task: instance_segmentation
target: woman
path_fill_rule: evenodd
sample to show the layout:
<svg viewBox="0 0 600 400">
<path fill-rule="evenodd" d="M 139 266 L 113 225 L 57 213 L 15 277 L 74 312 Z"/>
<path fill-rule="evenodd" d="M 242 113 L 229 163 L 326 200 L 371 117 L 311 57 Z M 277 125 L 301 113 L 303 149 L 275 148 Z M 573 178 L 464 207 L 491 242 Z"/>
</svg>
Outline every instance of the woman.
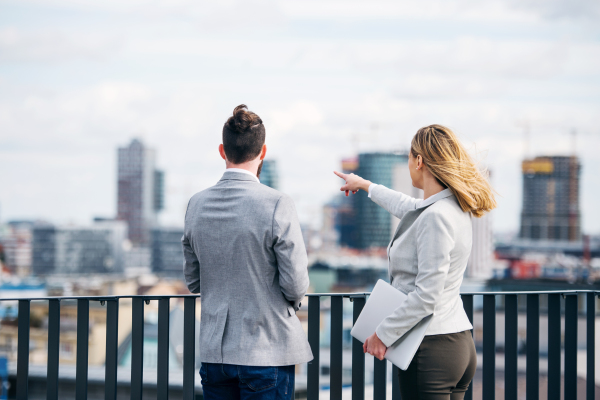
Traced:
<svg viewBox="0 0 600 400">
<path fill-rule="evenodd" d="M 354 174 L 335 173 L 347 182 L 341 189 L 347 193 L 365 190 L 373 201 L 401 220 L 388 248 L 389 270 L 392 285 L 407 295 L 406 302 L 380 323 L 375 333 L 364 342 L 363 350 L 382 360 L 387 349 L 424 317 L 434 314 L 423 341 L 406 371 L 399 370 L 400 391 L 403 399 L 417 399 L 462 400 L 476 369 L 476 352 L 471 333 L 472 326 L 466 314 L 459 294 L 463 276 L 471 250 L 472 240 L 471 216 L 479 217 L 497 206 L 492 188 L 452 131 L 440 125 L 432 125 L 420 129 L 412 140 L 408 163 L 413 186 L 424 190 L 424 200 L 419 200 L 368 181 Z"/>
</svg>

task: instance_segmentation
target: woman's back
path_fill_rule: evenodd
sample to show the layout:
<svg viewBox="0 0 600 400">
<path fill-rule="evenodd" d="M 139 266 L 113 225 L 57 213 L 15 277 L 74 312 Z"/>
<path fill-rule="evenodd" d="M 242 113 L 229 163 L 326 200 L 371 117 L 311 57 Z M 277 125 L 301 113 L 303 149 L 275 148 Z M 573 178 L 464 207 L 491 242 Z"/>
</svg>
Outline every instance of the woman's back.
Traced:
<svg viewBox="0 0 600 400">
<path fill-rule="evenodd" d="M 460 332 L 472 328 L 464 311 L 459 294 L 463 276 L 471 250 L 472 239 L 471 218 L 469 213 L 462 211 L 453 194 L 447 189 L 415 205 L 415 209 L 407 211 L 401 220 L 396 233 L 388 249 L 390 278 L 392 285 L 412 298 L 412 307 L 404 307 L 405 313 L 389 322 L 393 329 L 388 330 L 380 326 L 380 333 L 384 336 L 389 332 L 389 338 L 382 338 L 385 344 L 386 340 L 392 341 L 415 325 L 418 319 L 433 312 L 434 316 L 426 335 Z M 393 193 L 397 196 L 405 196 L 377 184 L 372 188 L 371 195 L 372 200 L 386 209 L 395 203 Z"/>
</svg>

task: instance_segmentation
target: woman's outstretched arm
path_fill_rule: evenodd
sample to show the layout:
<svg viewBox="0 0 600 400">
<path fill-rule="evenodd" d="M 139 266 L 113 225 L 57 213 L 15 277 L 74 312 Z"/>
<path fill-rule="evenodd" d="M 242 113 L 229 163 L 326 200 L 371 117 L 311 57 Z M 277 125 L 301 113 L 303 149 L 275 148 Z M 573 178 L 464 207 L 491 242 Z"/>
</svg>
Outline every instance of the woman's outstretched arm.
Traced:
<svg viewBox="0 0 600 400">
<path fill-rule="evenodd" d="M 359 190 L 363 190 L 368 193 L 371 198 L 374 202 L 382 207 L 391 214 L 401 219 L 407 211 L 414 210 L 420 200 L 377 184 L 373 184 L 372 182 L 352 173 L 346 174 L 334 171 L 335 174 L 347 182 L 339 189 L 346 192 L 347 197 L 350 192 L 355 193 Z"/>
</svg>

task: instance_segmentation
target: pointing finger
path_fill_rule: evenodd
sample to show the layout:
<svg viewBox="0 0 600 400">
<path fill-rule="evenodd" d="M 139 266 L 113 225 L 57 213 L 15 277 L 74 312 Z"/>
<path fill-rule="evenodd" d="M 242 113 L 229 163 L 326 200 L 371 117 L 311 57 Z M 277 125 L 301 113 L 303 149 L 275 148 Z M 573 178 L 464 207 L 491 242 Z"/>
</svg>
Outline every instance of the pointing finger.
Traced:
<svg viewBox="0 0 600 400">
<path fill-rule="evenodd" d="M 339 177 L 345 180 L 346 180 L 346 176 L 347 176 L 346 174 L 335 171 L 334 170 L 334 174 L 335 174 Z"/>
</svg>

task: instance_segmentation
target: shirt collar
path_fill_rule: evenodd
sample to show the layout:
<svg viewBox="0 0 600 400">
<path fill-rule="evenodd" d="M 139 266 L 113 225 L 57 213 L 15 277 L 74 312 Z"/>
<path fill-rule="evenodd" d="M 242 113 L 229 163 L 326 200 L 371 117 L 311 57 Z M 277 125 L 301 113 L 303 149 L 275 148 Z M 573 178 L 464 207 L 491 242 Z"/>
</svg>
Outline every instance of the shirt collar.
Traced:
<svg viewBox="0 0 600 400">
<path fill-rule="evenodd" d="M 243 173 L 253 177 L 256 182 L 259 183 L 260 183 L 260 181 L 257 176 L 252 173 L 251 172 L 244 169 L 236 168 L 229 168 L 224 172 L 230 172 Z"/>
<path fill-rule="evenodd" d="M 416 209 L 422 208 L 430 205 L 441 199 L 449 197 L 453 195 L 453 194 L 449 188 L 447 188 L 437 193 L 436 194 L 431 196 L 426 199 L 422 200 L 416 207 Z"/>
</svg>

